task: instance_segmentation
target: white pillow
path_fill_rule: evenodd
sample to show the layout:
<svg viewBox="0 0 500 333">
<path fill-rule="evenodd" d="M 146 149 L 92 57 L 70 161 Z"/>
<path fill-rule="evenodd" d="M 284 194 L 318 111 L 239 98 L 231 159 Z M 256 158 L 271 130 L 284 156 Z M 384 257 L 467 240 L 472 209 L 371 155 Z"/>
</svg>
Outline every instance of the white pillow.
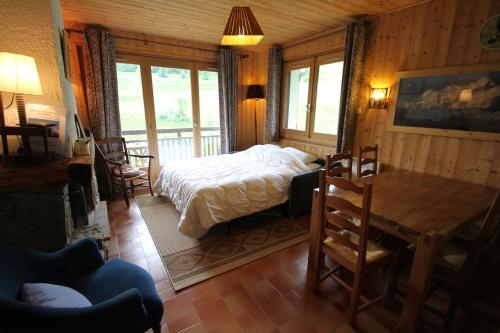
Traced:
<svg viewBox="0 0 500 333">
<path fill-rule="evenodd" d="M 281 149 L 281 147 L 279 145 L 275 144 L 266 144 L 262 145 L 264 148 L 269 149 Z"/>
<path fill-rule="evenodd" d="M 282 149 L 282 150 L 295 156 L 301 160 L 304 164 L 308 164 L 313 162 L 317 160 L 319 158 L 318 157 L 312 154 L 307 153 L 292 147 L 286 147 Z"/>
<path fill-rule="evenodd" d="M 322 166 L 322 165 L 315 163 L 308 163 L 307 165 L 311 170 L 315 170 L 321 168 Z"/>
<path fill-rule="evenodd" d="M 93 306 L 88 300 L 88 299 L 76 290 L 64 286 L 42 283 L 26 283 L 22 285 L 21 296 L 21 301 L 31 304 L 36 305 L 58 308 L 76 308 Z"/>
</svg>

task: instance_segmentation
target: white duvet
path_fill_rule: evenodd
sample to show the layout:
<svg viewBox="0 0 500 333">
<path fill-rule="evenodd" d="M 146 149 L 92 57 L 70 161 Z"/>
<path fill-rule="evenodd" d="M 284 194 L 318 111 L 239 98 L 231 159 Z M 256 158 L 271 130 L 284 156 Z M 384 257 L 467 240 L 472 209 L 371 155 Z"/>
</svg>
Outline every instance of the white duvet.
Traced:
<svg viewBox="0 0 500 333">
<path fill-rule="evenodd" d="M 181 214 L 178 229 L 184 235 L 195 238 L 201 238 L 215 224 L 250 214 L 284 203 L 288 197 L 288 191 L 291 179 L 295 175 L 310 170 L 301 160 L 273 145 L 258 145 L 238 153 L 173 162 L 164 165 L 155 186 L 156 193 L 168 196 Z"/>
</svg>

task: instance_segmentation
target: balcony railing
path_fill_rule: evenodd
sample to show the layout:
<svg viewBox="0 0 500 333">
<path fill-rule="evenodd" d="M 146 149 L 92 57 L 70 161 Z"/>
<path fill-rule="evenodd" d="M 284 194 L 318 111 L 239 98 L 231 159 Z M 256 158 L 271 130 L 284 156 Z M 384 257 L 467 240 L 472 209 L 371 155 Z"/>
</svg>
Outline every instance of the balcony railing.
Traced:
<svg viewBox="0 0 500 333">
<path fill-rule="evenodd" d="M 188 159 L 194 157 L 194 140 L 192 128 L 179 128 L 175 129 L 161 129 L 157 130 L 159 158 L 161 163 L 177 160 Z M 220 154 L 220 132 L 218 127 L 203 127 L 201 130 L 201 150 L 202 156 L 210 156 Z M 146 130 L 129 130 L 127 131 L 122 131 L 122 135 L 126 138 L 127 144 L 127 149 L 130 154 L 144 155 L 148 153 L 148 146 Z M 139 166 L 143 166 L 140 159 L 131 157 L 131 163 Z"/>
</svg>

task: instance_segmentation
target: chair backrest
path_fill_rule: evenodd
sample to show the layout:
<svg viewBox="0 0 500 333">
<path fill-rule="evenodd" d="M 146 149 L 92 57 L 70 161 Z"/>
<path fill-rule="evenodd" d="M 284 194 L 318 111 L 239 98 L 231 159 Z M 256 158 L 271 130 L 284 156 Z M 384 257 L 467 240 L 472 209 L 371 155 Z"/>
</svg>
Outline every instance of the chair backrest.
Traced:
<svg viewBox="0 0 500 333">
<path fill-rule="evenodd" d="M 96 145 L 98 153 L 99 153 L 107 160 L 119 162 L 125 161 L 128 165 L 130 163 L 125 139 L 122 137 L 107 137 L 107 138 L 96 140 Z"/>
<path fill-rule="evenodd" d="M 326 163 L 325 165 L 328 177 L 334 176 L 341 177 L 347 173 L 348 179 L 352 179 L 352 154 L 346 153 L 338 153 L 332 156 L 329 153 L 326 157 Z"/>
<path fill-rule="evenodd" d="M 359 178 L 375 174 L 377 174 L 378 150 L 378 145 L 373 146 L 365 146 L 359 148 L 359 153 L 357 167 L 357 177 Z M 363 166 L 371 165 L 368 167 L 363 167 Z"/>
<path fill-rule="evenodd" d="M 372 192 L 373 184 L 364 183 L 363 186 L 359 186 L 349 180 L 337 177 L 328 176 L 326 170 L 322 169 L 320 172 L 320 185 L 319 189 L 320 193 L 319 200 L 322 218 L 322 225 L 323 237 L 331 237 L 334 242 L 350 249 L 358 253 L 358 259 L 355 271 L 361 273 L 366 260 L 366 256 L 369 224 Z M 362 205 L 360 207 L 330 190 L 331 185 L 346 192 L 350 192 L 361 198 Z M 358 236 L 359 241 L 354 242 L 346 231 Z M 359 223 L 353 223 L 353 219 L 359 220 Z"/>
<path fill-rule="evenodd" d="M 481 223 L 480 228 L 473 245 L 467 256 L 466 260 L 463 267 L 466 269 L 473 265 L 485 254 L 493 247 L 500 230 L 500 191 L 498 191 L 485 217 Z"/>
</svg>

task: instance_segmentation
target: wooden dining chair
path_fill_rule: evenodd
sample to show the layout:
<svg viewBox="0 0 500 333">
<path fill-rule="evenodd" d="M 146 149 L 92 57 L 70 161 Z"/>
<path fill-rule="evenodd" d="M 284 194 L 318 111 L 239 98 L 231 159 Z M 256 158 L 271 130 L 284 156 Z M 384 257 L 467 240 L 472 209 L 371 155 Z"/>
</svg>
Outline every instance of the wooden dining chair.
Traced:
<svg viewBox="0 0 500 333">
<path fill-rule="evenodd" d="M 326 157 L 326 162 L 325 166 L 327 171 L 327 176 L 334 176 L 341 177 L 347 175 L 348 179 L 352 179 L 352 154 L 348 153 L 338 153 L 334 155 L 328 154 Z"/>
<path fill-rule="evenodd" d="M 111 183 L 111 193 L 113 200 L 115 197 L 115 192 L 118 187 L 121 191 L 128 207 L 130 205 L 128 197 L 127 191 L 131 190 L 133 194 L 136 187 L 148 187 L 152 196 L 154 194 L 152 188 L 150 172 L 151 166 L 151 160 L 155 157 L 151 155 L 141 155 L 129 154 L 126 145 L 126 140 L 122 137 L 110 137 L 99 140 L 96 140 L 96 155 L 103 160 L 106 165 L 107 175 Z M 143 170 L 136 166 L 131 165 L 130 161 L 130 157 L 142 159 L 147 159 L 147 169 Z"/>
<path fill-rule="evenodd" d="M 361 187 L 351 181 L 341 178 L 327 175 L 327 170 L 320 170 L 319 207 L 321 214 L 321 241 L 320 252 L 330 257 L 338 265 L 321 274 L 315 273 L 317 279 L 316 286 L 322 281 L 330 277 L 351 293 L 351 297 L 348 315 L 348 323 L 354 327 L 356 318 L 358 312 L 388 297 L 388 291 L 393 288 L 389 285 L 395 281 L 395 275 L 387 280 L 383 295 L 370 300 L 361 295 L 363 277 L 366 273 L 376 269 L 390 267 L 390 272 L 394 272 L 396 257 L 392 252 L 373 242 L 368 239 L 371 200 L 373 184 L 366 183 Z M 331 185 L 352 195 L 360 198 L 362 203 L 361 208 L 345 198 L 333 193 L 329 190 Z M 352 285 L 342 279 L 338 272 L 342 266 L 355 275 Z M 360 298 L 363 302 L 362 306 L 358 306 Z"/>
<path fill-rule="evenodd" d="M 496 196 L 485 217 L 480 224 L 479 229 L 474 241 L 468 246 L 461 242 L 456 242 L 452 239 L 441 247 L 437 257 L 435 268 L 435 272 L 433 277 L 437 284 L 432 288 L 429 296 L 440 286 L 444 286 L 451 290 L 452 294 L 446 313 L 442 313 L 428 306 L 425 307 L 433 313 L 444 317 L 444 329 L 449 330 L 453 323 L 457 309 L 467 297 L 470 292 L 469 286 L 475 276 L 482 280 L 493 272 L 486 272 L 482 274 L 476 274 L 482 266 L 483 260 L 489 255 L 493 248 L 500 231 L 500 190 Z"/>
<path fill-rule="evenodd" d="M 357 177 L 359 178 L 371 175 L 377 174 L 378 150 L 378 145 L 373 146 L 365 146 L 359 148 L 359 152 L 357 164 Z"/>
</svg>

